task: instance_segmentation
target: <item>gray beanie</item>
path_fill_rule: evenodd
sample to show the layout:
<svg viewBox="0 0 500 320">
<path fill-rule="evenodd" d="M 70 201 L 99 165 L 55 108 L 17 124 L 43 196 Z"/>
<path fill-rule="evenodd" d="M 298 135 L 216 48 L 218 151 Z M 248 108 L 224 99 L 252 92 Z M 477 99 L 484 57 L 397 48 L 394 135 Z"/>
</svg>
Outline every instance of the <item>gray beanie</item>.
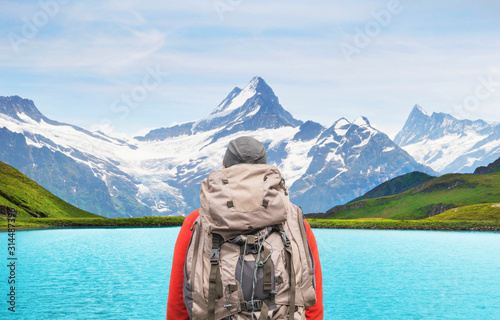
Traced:
<svg viewBox="0 0 500 320">
<path fill-rule="evenodd" d="M 233 165 L 242 163 L 263 164 L 267 164 L 266 156 L 266 152 L 265 148 L 263 144 L 257 140 L 251 137 L 244 136 L 230 141 L 223 160 L 225 167 L 227 168 Z"/>
</svg>

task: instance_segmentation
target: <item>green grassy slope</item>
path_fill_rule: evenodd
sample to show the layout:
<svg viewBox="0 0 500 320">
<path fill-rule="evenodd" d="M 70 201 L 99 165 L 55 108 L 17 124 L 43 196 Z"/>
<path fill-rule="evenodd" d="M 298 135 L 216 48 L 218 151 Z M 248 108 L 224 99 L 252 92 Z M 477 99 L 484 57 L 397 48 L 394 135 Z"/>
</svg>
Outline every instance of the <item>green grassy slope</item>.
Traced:
<svg viewBox="0 0 500 320">
<path fill-rule="evenodd" d="M 385 196 L 395 195 L 408 190 L 436 177 L 420 172 L 416 171 L 414 172 L 408 173 L 394 178 L 383 183 L 361 196 L 349 202 L 349 203 L 353 203 L 361 200 L 380 197 Z"/>
<path fill-rule="evenodd" d="M 417 220 L 399 220 L 375 218 L 369 218 L 365 219 L 307 219 L 312 228 L 351 229 L 380 229 L 403 230 L 435 230 L 490 231 L 500 231 L 500 224 L 496 221 L 487 220 L 483 221 L 479 221 L 473 220 L 469 221 L 457 220 L 434 220 L 430 218 Z"/>
<path fill-rule="evenodd" d="M 82 210 L 66 202 L 52 194 L 16 169 L 0 161 L 0 205 L 11 207 L 15 208 L 18 212 L 18 218 L 28 220 L 38 218 L 102 218 L 101 216 Z"/>
<path fill-rule="evenodd" d="M 500 203 L 489 203 L 485 204 L 477 204 L 473 205 L 454 208 L 432 217 L 428 218 L 428 220 L 443 221 L 494 221 L 498 223 L 500 222 Z"/>
<path fill-rule="evenodd" d="M 466 174 L 449 174 L 435 178 L 397 195 L 368 199 L 334 207 L 323 214 L 314 215 L 314 218 L 330 218 L 343 219 L 366 218 L 409 219 L 421 219 L 436 215 L 452 208 L 483 203 L 495 203 L 500 202 L 500 172 L 482 175 Z"/>
</svg>

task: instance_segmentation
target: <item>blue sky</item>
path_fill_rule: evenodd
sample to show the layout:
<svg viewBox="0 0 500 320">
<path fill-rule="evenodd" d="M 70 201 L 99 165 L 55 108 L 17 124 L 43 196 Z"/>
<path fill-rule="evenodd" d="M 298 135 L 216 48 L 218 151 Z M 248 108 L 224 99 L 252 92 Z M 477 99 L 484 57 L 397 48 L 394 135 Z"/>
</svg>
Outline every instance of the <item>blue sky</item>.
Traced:
<svg viewBox="0 0 500 320">
<path fill-rule="evenodd" d="M 243 87 L 254 76 L 262 76 L 276 93 L 282 105 L 298 119 L 316 121 L 328 127 L 341 116 L 353 120 L 362 114 L 376 127 L 393 137 L 402 126 L 413 106 L 418 103 L 429 112 L 446 112 L 460 118 L 500 121 L 500 1 L 427 1 L 421 0 L 359 1 L 251 1 L 247 0 L 121 1 L 42 0 L 38 1 L 2 1 L 0 16 L 0 95 L 18 95 L 32 100 L 45 115 L 56 120 L 94 129 L 99 128 L 132 135 L 144 130 L 197 119 L 209 114 L 235 86 Z"/>
</svg>

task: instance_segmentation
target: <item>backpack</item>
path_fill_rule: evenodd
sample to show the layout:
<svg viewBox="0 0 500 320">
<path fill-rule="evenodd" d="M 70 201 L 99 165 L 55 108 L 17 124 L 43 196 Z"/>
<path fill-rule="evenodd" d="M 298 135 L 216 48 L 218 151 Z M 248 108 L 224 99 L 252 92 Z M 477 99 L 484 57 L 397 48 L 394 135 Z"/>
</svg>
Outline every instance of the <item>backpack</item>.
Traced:
<svg viewBox="0 0 500 320">
<path fill-rule="evenodd" d="M 285 182 L 279 171 L 275 166 L 264 164 L 238 164 L 212 173 L 203 181 L 200 193 L 200 215 L 194 223 L 192 236 L 188 247 L 184 269 L 184 301 L 191 319 L 215 320 L 246 319 L 272 320 L 277 319 L 305 319 L 305 309 L 316 304 L 314 269 L 314 262 L 307 238 L 302 210 L 290 202 Z"/>
</svg>

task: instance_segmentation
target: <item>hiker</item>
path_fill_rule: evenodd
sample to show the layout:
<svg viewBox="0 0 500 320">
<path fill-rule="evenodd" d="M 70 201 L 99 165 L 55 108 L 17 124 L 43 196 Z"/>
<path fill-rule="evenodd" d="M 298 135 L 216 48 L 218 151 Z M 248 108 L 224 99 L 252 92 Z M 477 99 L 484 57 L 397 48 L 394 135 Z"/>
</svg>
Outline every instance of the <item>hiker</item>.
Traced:
<svg viewBox="0 0 500 320">
<path fill-rule="evenodd" d="M 182 226 L 175 245 L 172 266 L 167 307 L 167 320 L 200 319 L 323 319 L 322 275 L 316 241 L 310 226 L 302 217 L 302 210 L 288 201 L 288 192 L 277 168 L 266 164 L 266 150 L 262 143 L 250 137 L 239 137 L 229 143 L 223 161 L 223 169 L 212 173 L 203 181 L 200 194 L 201 208 L 194 211 L 187 216 Z M 208 259 L 208 254 L 202 254 L 211 247 L 210 261 L 202 261 Z M 200 269 L 210 270 L 203 274 Z M 198 266 L 197 272 L 191 271 Z"/>
</svg>

